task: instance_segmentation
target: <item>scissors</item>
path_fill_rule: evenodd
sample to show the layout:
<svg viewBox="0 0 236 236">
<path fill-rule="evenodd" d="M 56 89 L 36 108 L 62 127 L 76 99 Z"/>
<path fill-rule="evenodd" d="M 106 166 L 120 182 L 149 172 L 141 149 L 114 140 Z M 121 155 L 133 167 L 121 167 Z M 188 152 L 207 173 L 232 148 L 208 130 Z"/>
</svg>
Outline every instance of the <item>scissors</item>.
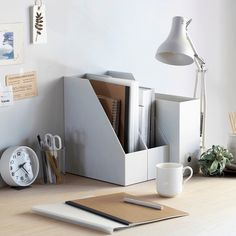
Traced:
<svg viewBox="0 0 236 236">
<path fill-rule="evenodd" d="M 57 151 L 62 149 L 62 143 L 61 139 L 59 135 L 53 135 L 49 133 L 48 133 L 44 136 L 45 140 L 45 143 L 46 145 L 49 149 L 50 150 L 52 155 L 56 158 L 57 158 Z"/>
</svg>

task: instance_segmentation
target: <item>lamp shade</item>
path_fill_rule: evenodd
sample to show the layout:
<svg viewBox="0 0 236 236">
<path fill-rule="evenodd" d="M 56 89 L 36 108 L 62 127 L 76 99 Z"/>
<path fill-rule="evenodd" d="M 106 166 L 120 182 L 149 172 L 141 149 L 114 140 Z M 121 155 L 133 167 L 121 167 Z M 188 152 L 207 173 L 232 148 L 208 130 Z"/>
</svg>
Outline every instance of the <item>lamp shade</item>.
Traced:
<svg viewBox="0 0 236 236">
<path fill-rule="evenodd" d="M 164 63 L 172 65 L 180 65 L 180 66 L 192 64 L 194 61 L 194 53 L 188 40 L 187 35 L 186 27 L 187 25 L 187 19 L 183 17 L 177 16 L 173 18 L 171 31 L 168 37 L 165 42 L 161 44 L 157 51 L 156 55 L 156 59 Z"/>
</svg>

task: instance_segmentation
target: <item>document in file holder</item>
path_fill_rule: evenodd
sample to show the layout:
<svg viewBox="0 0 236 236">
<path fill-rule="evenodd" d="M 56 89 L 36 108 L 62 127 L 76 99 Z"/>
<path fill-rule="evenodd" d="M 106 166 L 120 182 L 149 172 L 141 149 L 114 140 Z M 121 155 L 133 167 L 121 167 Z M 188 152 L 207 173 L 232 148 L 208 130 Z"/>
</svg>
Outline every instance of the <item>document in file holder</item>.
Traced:
<svg viewBox="0 0 236 236">
<path fill-rule="evenodd" d="M 123 85 L 121 86 L 129 87 L 129 110 L 128 115 L 129 113 L 128 120 L 128 153 L 134 152 L 138 150 L 137 149 L 139 141 L 139 104 L 138 106 L 139 100 L 139 86 L 137 81 L 118 78 L 114 78 L 110 76 L 106 75 L 102 75 L 86 74 L 86 78 L 90 80 L 93 80 L 102 81 L 108 84 Z M 107 94 L 101 94 L 99 95 L 103 95 L 107 96 Z"/>
<path fill-rule="evenodd" d="M 98 98 L 100 98 L 100 96 L 110 97 L 111 99 L 120 100 L 121 105 L 120 108 L 120 117 L 118 137 L 121 144 L 123 148 L 126 153 L 128 152 L 129 137 L 128 134 L 129 126 L 128 122 L 129 114 L 129 102 L 130 88 L 127 86 L 120 85 L 116 84 L 108 83 L 107 82 L 90 79 L 90 82 Z"/>
<path fill-rule="evenodd" d="M 163 210 L 158 210 L 141 206 L 125 203 L 123 200 L 124 197 L 138 198 L 134 196 L 124 193 L 119 193 L 102 196 L 86 198 L 67 202 L 69 204 L 62 203 L 43 205 L 34 206 L 32 209 L 33 212 L 40 215 L 70 223 L 80 225 L 85 227 L 90 228 L 111 234 L 114 230 L 115 231 L 138 225 L 150 223 L 169 219 L 188 215 L 188 213 L 166 206 L 164 206 Z"/>
<path fill-rule="evenodd" d="M 113 128 L 119 138 L 119 132 L 120 114 L 120 110 L 121 106 L 120 105 L 121 101 L 118 99 L 114 99 L 106 96 L 98 95 L 99 100 L 103 107 L 103 108 L 107 115 L 111 123 Z"/>
<path fill-rule="evenodd" d="M 105 74 L 112 77 L 118 78 L 131 80 L 135 80 L 135 79 L 132 73 L 125 72 L 115 71 L 107 71 Z"/>
</svg>

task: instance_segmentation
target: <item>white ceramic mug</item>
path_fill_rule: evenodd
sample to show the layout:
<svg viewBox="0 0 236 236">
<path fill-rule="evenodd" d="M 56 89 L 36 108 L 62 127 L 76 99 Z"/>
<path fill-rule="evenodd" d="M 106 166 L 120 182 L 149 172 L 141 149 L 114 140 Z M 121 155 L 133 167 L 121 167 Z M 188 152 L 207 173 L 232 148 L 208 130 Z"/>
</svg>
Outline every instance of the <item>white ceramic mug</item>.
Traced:
<svg viewBox="0 0 236 236">
<path fill-rule="evenodd" d="M 193 170 L 190 166 L 183 167 L 183 165 L 179 163 L 161 163 L 156 165 L 157 176 L 156 183 L 156 189 L 160 196 L 167 197 L 173 197 L 177 195 L 182 192 L 183 186 L 192 176 L 193 174 Z M 184 181 L 183 177 L 184 171 L 188 169 L 190 171 L 190 175 Z"/>
</svg>

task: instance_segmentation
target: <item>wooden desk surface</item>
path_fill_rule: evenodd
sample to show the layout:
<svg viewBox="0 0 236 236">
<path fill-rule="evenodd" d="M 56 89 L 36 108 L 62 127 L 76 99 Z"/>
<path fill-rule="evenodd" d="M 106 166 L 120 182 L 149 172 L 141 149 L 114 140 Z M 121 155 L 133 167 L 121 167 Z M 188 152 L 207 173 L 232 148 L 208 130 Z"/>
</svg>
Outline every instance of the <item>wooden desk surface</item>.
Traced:
<svg viewBox="0 0 236 236">
<path fill-rule="evenodd" d="M 118 236 L 123 235 L 137 235 L 182 236 L 186 235 L 190 236 L 195 235 L 199 236 L 206 235 L 212 235 L 216 236 L 221 235 L 236 235 L 236 178 L 208 178 L 199 176 L 191 179 L 184 187 L 184 191 L 180 196 L 173 198 L 161 198 L 155 192 L 155 181 L 151 181 L 127 187 L 122 187 L 77 176 L 67 175 L 64 184 L 60 185 L 35 185 L 31 188 L 26 189 L 19 191 L 8 188 L 0 189 L 0 235 L 5 236 L 12 235 L 16 236 L 20 235 L 25 236 L 40 236 L 45 235 L 54 236 L 103 235 L 105 234 L 70 224 L 39 216 L 30 212 L 33 205 L 60 202 L 86 196 L 99 195 L 113 193 L 121 191 L 146 197 L 146 199 L 154 201 L 174 207 L 184 211 L 189 212 L 189 216 L 140 226 L 116 232 L 112 235 Z"/>
</svg>

